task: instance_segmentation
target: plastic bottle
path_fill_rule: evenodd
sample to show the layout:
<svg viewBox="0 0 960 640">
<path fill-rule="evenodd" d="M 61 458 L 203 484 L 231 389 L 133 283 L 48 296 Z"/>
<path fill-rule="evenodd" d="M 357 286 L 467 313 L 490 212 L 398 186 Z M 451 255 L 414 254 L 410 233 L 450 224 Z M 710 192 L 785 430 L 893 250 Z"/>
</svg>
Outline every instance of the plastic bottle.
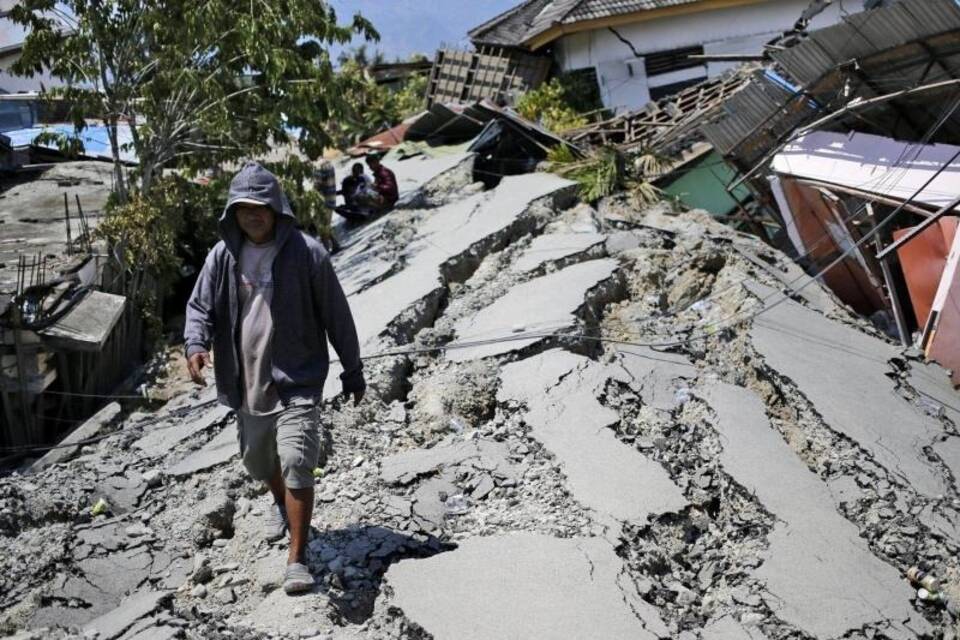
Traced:
<svg viewBox="0 0 960 640">
<path fill-rule="evenodd" d="M 912 567 L 905 573 L 909 581 L 931 593 L 939 591 L 939 582 L 936 577 L 925 571 L 917 567 Z"/>
</svg>

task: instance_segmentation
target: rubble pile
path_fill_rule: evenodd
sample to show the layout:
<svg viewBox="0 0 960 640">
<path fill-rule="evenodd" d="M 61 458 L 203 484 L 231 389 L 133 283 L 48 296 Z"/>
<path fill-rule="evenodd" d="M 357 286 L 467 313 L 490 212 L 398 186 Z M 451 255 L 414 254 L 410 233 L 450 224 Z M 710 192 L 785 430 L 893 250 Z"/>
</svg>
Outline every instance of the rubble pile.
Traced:
<svg viewBox="0 0 960 640">
<path fill-rule="evenodd" d="M 492 191 L 470 184 L 468 155 L 397 176 L 427 189 L 408 198 L 408 206 L 358 229 L 341 228 L 335 262 L 357 320 L 371 391 L 358 408 L 338 401 L 335 365 L 323 414 L 331 444 L 321 471 L 308 560 L 318 582 L 312 594 L 289 598 L 279 587 L 287 549 L 261 540 L 260 519 L 271 498 L 247 477 L 237 456 L 235 418 L 213 402 L 212 388 L 177 396 L 155 415 L 122 415 L 74 457 L 35 473 L 0 478 L 0 631 L 51 639 L 77 633 L 106 640 L 185 638 L 704 638 L 955 638 L 953 615 L 942 603 L 920 601 L 903 575 L 917 565 L 939 577 L 947 595 L 958 587 L 960 540 L 960 416 L 947 373 L 892 344 L 815 282 L 784 301 L 779 291 L 808 282 L 798 266 L 760 241 L 722 226 L 703 213 L 676 213 L 666 204 L 639 210 L 620 196 L 602 200 L 596 208 L 574 202 L 572 183 L 544 173 L 507 177 Z"/>
</svg>

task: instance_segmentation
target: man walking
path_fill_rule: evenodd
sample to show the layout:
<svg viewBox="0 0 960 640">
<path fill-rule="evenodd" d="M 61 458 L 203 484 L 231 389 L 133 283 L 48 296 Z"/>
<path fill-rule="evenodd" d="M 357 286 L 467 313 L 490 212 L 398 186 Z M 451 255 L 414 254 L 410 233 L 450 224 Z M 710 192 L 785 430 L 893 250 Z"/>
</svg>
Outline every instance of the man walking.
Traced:
<svg viewBox="0 0 960 640">
<path fill-rule="evenodd" d="M 328 253 L 318 241 L 294 228 L 294 217 L 276 177 L 259 164 L 248 164 L 232 179 L 227 203 L 218 223 L 221 241 L 209 252 L 187 305 L 184 334 L 189 374 L 197 384 L 204 384 L 202 369 L 210 363 L 209 350 L 212 342 L 214 371 L 219 401 L 237 411 L 241 459 L 251 476 L 266 483 L 275 501 L 265 519 L 265 538 L 278 541 L 289 527 L 290 545 L 283 586 L 287 594 L 309 590 L 314 584 L 304 559 L 314 500 L 314 476 L 321 444 L 318 407 L 329 365 L 328 338 L 345 368 L 341 378 L 343 390 L 359 404 L 365 389 L 357 335 L 347 301 L 332 267 Z"/>
</svg>

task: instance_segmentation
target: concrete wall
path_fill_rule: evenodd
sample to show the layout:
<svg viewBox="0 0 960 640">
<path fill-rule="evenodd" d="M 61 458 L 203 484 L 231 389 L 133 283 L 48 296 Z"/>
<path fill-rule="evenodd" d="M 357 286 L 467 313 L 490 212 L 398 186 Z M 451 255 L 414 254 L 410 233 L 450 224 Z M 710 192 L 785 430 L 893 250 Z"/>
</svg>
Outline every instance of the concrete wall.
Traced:
<svg viewBox="0 0 960 640">
<path fill-rule="evenodd" d="M 619 34 L 629 41 L 641 55 L 702 44 L 706 53 L 760 53 L 764 43 L 793 26 L 803 11 L 809 4 L 809 0 L 773 0 L 766 3 L 708 11 L 615 27 Z M 711 63 L 650 78 L 646 76 L 643 58 L 636 58 L 626 44 L 607 28 L 562 36 L 554 45 L 554 55 L 559 67 L 565 71 L 595 67 L 605 106 L 620 111 L 637 109 L 650 100 L 650 88 L 701 77 L 715 77 L 734 65 L 730 63 Z M 841 9 L 836 2 L 813 20 L 812 28 L 821 28 L 838 22 L 841 17 Z M 847 11 L 859 10 L 863 5 L 859 2 L 846 2 Z"/>
</svg>

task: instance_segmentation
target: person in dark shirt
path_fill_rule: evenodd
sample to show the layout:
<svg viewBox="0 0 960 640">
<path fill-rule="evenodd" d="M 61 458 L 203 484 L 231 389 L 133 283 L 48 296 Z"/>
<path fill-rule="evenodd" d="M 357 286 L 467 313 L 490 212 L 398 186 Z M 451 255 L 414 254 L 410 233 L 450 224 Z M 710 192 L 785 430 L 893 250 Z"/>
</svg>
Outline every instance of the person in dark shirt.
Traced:
<svg viewBox="0 0 960 640">
<path fill-rule="evenodd" d="M 394 172 L 383 165 L 379 155 L 371 155 L 366 157 L 366 162 L 374 178 L 374 189 L 380 197 L 378 204 L 381 211 L 385 211 L 393 207 L 399 198 L 397 181 Z"/>
<path fill-rule="evenodd" d="M 356 200 L 358 195 L 363 191 L 364 187 L 368 180 L 367 176 L 364 175 L 364 167 L 362 163 L 357 162 L 352 165 L 351 170 L 351 174 L 344 178 L 341 184 L 341 189 L 340 193 L 343 197 L 346 205 L 350 207 L 356 206 Z"/>
<path fill-rule="evenodd" d="M 364 165 L 358 162 L 352 165 L 351 172 L 341 183 L 341 189 L 337 193 L 343 196 L 344 204 L 336 207 L 335 211 L 348 220 L 355 222 L 362 222 L 367 220 L 374 212 L 378 195 L 373 189 L 372 181 L 364 172 Z"/>
</svg>

